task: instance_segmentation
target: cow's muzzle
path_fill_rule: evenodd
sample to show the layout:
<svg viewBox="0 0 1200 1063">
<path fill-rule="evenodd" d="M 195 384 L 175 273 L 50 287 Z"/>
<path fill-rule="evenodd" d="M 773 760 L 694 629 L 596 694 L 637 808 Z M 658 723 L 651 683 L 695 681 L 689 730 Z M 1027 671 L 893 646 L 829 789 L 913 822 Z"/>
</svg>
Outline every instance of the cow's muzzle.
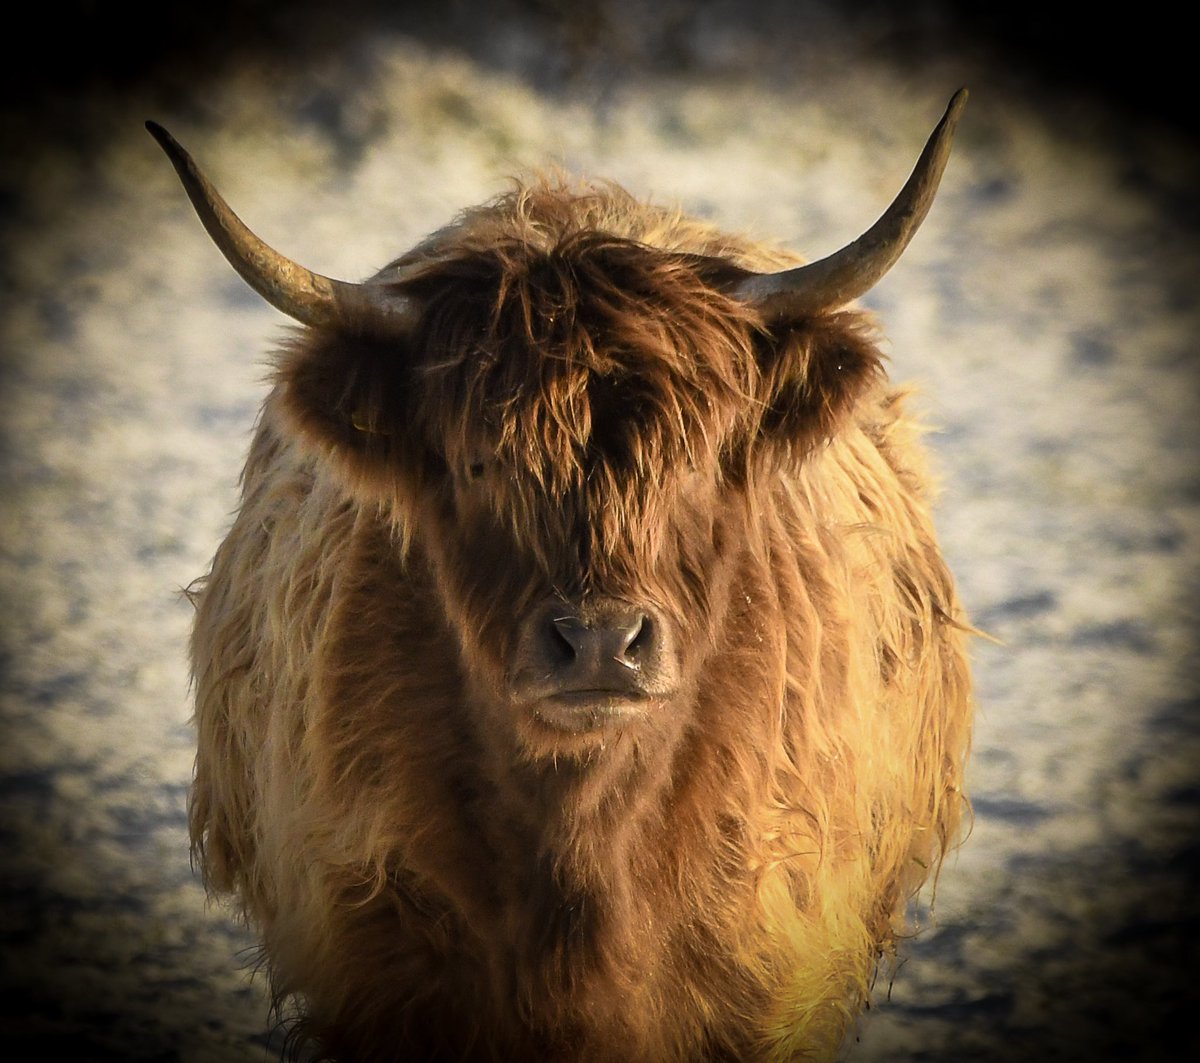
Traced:
<svg viewBox="0 0 1200 1063">
<path fill-rule="evenodd" d="M 533 611 L 522 623 L 513 678 L 514 693 L 546 723 L 572 730 L 584 729 L 645 711 L 653 703 L 672 695 L 679 678 L 668 626 L 659 611 L 613 598 L 592 598 L 577 604 L 551 599 Z"/>
</svg>

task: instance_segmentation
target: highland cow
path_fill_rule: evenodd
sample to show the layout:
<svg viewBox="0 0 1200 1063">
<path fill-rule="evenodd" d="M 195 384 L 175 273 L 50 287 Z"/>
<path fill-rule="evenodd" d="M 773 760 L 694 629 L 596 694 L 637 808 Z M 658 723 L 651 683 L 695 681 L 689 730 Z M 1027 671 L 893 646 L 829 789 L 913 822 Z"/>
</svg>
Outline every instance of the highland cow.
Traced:
<svg viewBox="0 0 1200 1063">
<path fill-rule="evenodd" d="M 363 1063 L 439 1060 L 670 1061 L 828 1059 L 867 1000 L 876 965 L 905 927 L 905 904 L 936 868 L 959 828 L 970 715 L 965 621 L 931 523 L 919 429 L 884 376 L 872 321 L 851 304 L 891 268 L 931 206 L 966 94 L 957 94 L 893 206 L 858 241 L 813 264 L 632 198 L 618 187 L 539 177 L 458 218 L 360 285 L 320 277 L 270 249 L 244 226 L 167 132 L 151 124 L 218 247 L 257 293 L 305 326 L 282 350 L 243 474 L 241 510 L 195 593 L 193 653 L 199 747 L 190 811 L 194 849 L 210 889 L 234 895 L 260 936 L 277 998 L 300 1002 L 295 1034 L 326 1058 Z"/>
</svg>

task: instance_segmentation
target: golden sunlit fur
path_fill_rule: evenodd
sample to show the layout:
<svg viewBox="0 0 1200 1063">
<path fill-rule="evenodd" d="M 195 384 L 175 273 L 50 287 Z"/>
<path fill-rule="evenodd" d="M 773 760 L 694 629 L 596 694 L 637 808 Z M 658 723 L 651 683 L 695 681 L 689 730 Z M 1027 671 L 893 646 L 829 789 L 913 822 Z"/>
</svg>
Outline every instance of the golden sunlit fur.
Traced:
<svg viewBox="0 0 1200 1063">
<path fill-rule="evenodd" d="M 285 349 L 244 470 L 242 509 L 199 589 L 193 652 L 200 745 L 191 808 L 192 840 L 211 889 L 235 894 L 261 936 L 276 994 L 303 1002 L 298 1029 L 326 1056 L 356 1063 L 417 1060 L 685 1061 L 830 1059 L 866 1000 L 876 963 L 903 929 L 905 903 L 935 869 L 958 831 L 970 717 L 964 622 L 931 525 L 919 433 L 883 377 L 869 322 L 851 310 L 767 328 L 753 309 L 721 293 L 738 269 L 774 270 L 795 260 L 671 213 L 637 204 L 619 189 L 537 181 L 465 215 L 372 279 L 424 307 L 417 331 L 394 338 L 307 331 Z M 646 604 L 665 618 L 676 693 L 629 726 L 581 736 L 548 730 L 508 694 L 520 619 L 551 593 L 573 602 L 599 595 Z"/>
</svg>

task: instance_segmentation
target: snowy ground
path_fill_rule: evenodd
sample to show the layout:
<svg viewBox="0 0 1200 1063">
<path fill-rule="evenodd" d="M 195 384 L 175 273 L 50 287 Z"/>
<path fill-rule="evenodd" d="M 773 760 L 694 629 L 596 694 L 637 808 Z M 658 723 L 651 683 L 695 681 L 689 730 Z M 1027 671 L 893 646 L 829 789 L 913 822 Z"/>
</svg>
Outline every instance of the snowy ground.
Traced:
<svg viewBox="0 0 1200 1063">
<path fill-rule="evenodd" d="M 1200 469 L 1196 209 L 1200 158 L 1165 132 L 1079 99 L 1042 104 L 984 57 L 900 65 L 848 33 L 818 57 L 795 21 L 788 39 L 696 21 L 663 27 L 688 60 L 654 65 L 523 30 L 484 29 L 462 49 L 394 29 L 348 39 L 302 71 L 265 61 L 227 64 L 193 94 L 130 91 L 81 104 L 71 129 L 29 129 L 28 151 L 3 170 L 0 341 L 0 599 L 3 603 L 0 757 L 0 1045 L 61 1049 L 79 1060 L 229 1061 L 273 1059 L 264 983 L 246 976 L 251 939 L 219 909 L 208 906 L 188 864 L 184 809 L 193 753 L 184 652 L 190 616 L 179 590 L 203 570 L 235 506 L 235 482 L 282 319 L 248 291 L 210 246 L 142 120 L 158 118 L 194 152 L 248 223 L 287 254 L 328 275 L 362 278 L 457 211 L 502 189 L 509 174 L 553 161 L 819 256 L 858 234 L 891 199 L 954 88 L 968 83 L 973 94 L 937 205 L 901 264 L 866 300 L 885 322 L 894 377 L 921 384 L 946 487 L 939 525 L 973 618 L 1002 642 L 976 646 L 980 710 L 972 771 L 975 831 L 943 873 L 933 914 L 847 1048 L 849 1061 L 1155 1059 L 1194 1025 L 1200 813 L 1200 715 L 1195 648 L 1200 580 Z"/>
</svg>

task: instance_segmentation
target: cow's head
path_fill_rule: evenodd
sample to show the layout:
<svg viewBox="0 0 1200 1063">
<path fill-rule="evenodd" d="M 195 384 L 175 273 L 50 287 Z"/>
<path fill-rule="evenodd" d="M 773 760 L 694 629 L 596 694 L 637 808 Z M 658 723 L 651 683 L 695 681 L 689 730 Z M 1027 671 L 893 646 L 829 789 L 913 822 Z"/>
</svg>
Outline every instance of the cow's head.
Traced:
<svg viewBox="0 0 1200 1063">
<path fill-rule="evenodd" d="M 309 328 L 289 346 L 280 363 L 281 395 L 293 429 L 342 475 L 355 498 L 388 512 L 432 569 L 475 693 L 513 722 L 524 749 L 536 755 L 590 751 L 629 727 L 663 735 L 683 725 L 664 705 L 689 698 L 727 597 L 730 554 L 753 546 L 754 485 L 783 462 L 795 462 L 836 432 L 841 418 L 878 372 L 878 354 L 858 315 L 837 312 L 875 283 L 898 258 L 931 205 L 966 93 L 959 92 L 931 137 L 909 181 L 883 217 L 857 241 L 821 261 L 773 273 L 750 272 L 713 248 L 668 250 L 637 237 L 637 226 L 611 224 L 614 217 L 665 218 L 613 189 L 572 190 L 543 182 L 465 214 L 363 284 L 351 284 L 316 275 L 269 249 L 241 223 L 170 135 L 153 125 L 213 240 L 247 282 L 271 303 Z"/>
</svg>

